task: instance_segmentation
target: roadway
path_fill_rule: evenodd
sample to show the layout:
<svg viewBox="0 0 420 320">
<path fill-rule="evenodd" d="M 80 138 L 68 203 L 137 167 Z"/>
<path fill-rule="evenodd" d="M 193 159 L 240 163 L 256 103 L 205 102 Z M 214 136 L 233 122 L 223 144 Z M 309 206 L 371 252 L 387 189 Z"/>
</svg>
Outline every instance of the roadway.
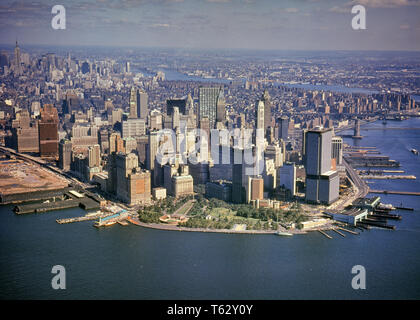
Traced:
<svg viewBox="0 0 420 320">
<path fill-rule="evenodd" d="M 343 163 L 346 169 L 347 174 L 348 176 L 352 181 L 358 190 L 355 197 L 358 198 L 364 198 L 369 192 L 369 188 L 367 184 L 361 179 L 355 170 L 343 159 Z"/>
</svg>

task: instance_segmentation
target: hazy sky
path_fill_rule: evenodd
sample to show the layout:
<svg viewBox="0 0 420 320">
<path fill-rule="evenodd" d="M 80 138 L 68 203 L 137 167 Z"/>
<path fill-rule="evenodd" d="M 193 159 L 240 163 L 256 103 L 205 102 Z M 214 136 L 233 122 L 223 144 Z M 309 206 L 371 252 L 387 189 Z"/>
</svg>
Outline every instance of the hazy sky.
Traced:
<svg viewBox="0 0 420 320">
<path fill-rule="evenodd" d="M 56 0 L 18 1 L 1 0 L 0 5 L 0 44 L 14 43 L 16 37 L 21 44 L 73 45 L 97 45 L 145 47 L 154 46 L 194 48 L 220 48 L 287 49 L 320 50 L 328 49 L 351 50 L 420 50 L 420 0 L 237 0 L 71 0 L 61 1 Z M 352 14 L 351 9 L 354 4 L 363 4 L 367 10 L 366 30 L 353 30 L 351 26 Z M 54 30 L 51 26 L 52 15 L 51 10 L 55 4 L 62 4 L 66 9 L 66 30 Z"/>
</svg>

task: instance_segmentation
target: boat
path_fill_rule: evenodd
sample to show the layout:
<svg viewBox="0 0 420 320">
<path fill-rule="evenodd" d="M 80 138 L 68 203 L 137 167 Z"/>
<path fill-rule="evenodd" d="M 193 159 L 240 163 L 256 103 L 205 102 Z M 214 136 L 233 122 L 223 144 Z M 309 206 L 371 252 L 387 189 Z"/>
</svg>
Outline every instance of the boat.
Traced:
<svg viewBox="0 0 420 320">
<path fill-rule="evenodd" d="M 419 155 L 419 151 L 413 148 L 410 150 L 413 154 L 418 155 Z"/>
<path fill-rule="evenodd" d="M 293 236 L 293 234 L 291 233 L 278 231 L 277 233 L 276 231 L 276 235 L 283 236 Z"/>
</svg>

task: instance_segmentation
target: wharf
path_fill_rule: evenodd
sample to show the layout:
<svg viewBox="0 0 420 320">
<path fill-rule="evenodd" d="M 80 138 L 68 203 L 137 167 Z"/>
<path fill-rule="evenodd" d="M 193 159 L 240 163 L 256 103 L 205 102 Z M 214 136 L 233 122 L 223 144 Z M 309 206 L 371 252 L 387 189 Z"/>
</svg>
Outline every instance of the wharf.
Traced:
<svg viewBox="0 0 420 320">
<path fill-rule="evenodd" d="M 321 230 L 317 230 L 326 237 L 330 239 L 332 239 L 332 237 L 323 231 Z"/>
<path fill-rule="evenodd" d="M 16 214 L 20 214 L 39 213 L 57 210 L 73 208 L 80 207 L 85 210 L 91 210 L 100 208 L 100 204 L 97 202 L 89 198 L 82 198 L 80 199 L 74 199 L 54 201 L 50 202 L 36 203 L 26 204 L 22 204 L 15 206 L 13 210 Z"/>
<path fill-rule="evenodd" d="M 406 195 L 420 196 L 420 192 L 401 191 L 381 190 L 369 190 L 369 193 L 386 194 Z"/>
<path fill-rule="evenodd" d="M 350 233 L 356 235 L 360 234 L 351 230 L 346 229 L 342 227 L 338 227 L 336 228 Z"/>
<path fill-rule="evenodd" d="M 365 225 L 380 228 L 386 229 L 390 229 L 395 230 L 396 228 L 395 226 L 389 225 L 388 225 L 385 223 L 374 221 L 365 220 L 357 222 L 357 225 L 363 226 Z"/>
<path fill-rule="evenodd" d="M 403 179 L 412 180 L 416 180 L 416 176 L 412 175 L 361 175 L 359 176 L 363 179 L 384 179 L 382 180 L 389 179 Z"/>
<path fill-rule="evenodd" d="M 73 189 L 70 187 L 64 187 L 66 188 L 61 188 L 54 190 L 40 190 L 11 194 L 0 194 L 0 200 L 1 204 L 15 204 L 29 202 L 51 199 L 55 197 L 61 197 L 70 190 Z"/>
<path fill-rule="evenodd" d="M 365 156 L 361 155 L 353 156 L 355 155 L 351 156 L 346 156 L 344 157 L 345 159 L 351 166 L 356 167 L 400 167 L 400 163 L 399 162 L 394 160 L 390 160 L 388 156 Z"/>
<path fill-rule="evenodd" d="M 395 209 L 401 210 L 414 211 L 414 208 L 404 207 L 400 206 L 396 206 Z"/>
<path fill-rule="evenodd" d="M 101 214 L 93 215 L 86 215 L 81 217 L 67 218 L 61 219 L 57 219 L 56 222 L 60 224 L 65 224 L 69 223 L 85 221 L 94 220 L 100 217 L 105 217 L 110 215 L 112 214 L 107 214 L 99 213 Z"/>
<path fill-rule="evenodd" d="M 335 228 L 331 228 L 331 230 L 337 233 L 343 237 L 345 237 L 345 234 L 344 234 L 336 229 Z"/>
<path fill-rule="evenodd" d="M 406 171 L 402 170 L 358 170 L 358 173 L 361 174 L 375 174 L 392 173 L 403 173 Z"/>
</svg>

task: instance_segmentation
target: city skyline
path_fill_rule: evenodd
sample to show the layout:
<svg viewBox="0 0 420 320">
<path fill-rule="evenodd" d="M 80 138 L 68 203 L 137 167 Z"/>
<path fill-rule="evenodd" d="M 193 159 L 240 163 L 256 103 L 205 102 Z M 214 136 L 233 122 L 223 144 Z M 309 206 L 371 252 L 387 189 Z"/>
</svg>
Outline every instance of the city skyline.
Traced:
<svg viewBox="0 0 420 320">
<path fill-rule="evenodd" d="M 319 1 L 313 0 L 291 1 L 214 0 L 200 1 L 181 0 L 143 1 L 122 1 L 118 2 L 110 0 L 84 1 L 76 1 L 64 4 L 66 11 L 66 30 L 55 30 L 51 27 L 53 1 L 45 0 L 34 3 L 26 3 L 22 1 L 6 1 L 0 5 L 0 26 L 5 30 L 1 40 L 2 44 L 14 43 L 18 39 L 20 43 L 59 46 L 64 45 L 130 47 L 161 47 L 215 49 L 221 48 L 232 49 L 307 50 L 397 50 L 420 51 L 420 24 L 417 19 L 420 12 L 420 0 L 401 0 Z M 366 8 L 366 30 L 352 30 L 351 22 L 355 14 L 351 14 L 351 8 L 359 3 Z"/>
<path fill-rule="evenodd" d="M 157 317 L 203 315 L 260 315 L 252 301 L 283 299 L 420 299 L 420 237 L 420 50 L 419 32 L 420 0 L 298 0 L 294 1 L 212 0 L 79 0 L 61 4 L 46 0 L 36 2 L 7 0 L 0 3 L 0 175 L 1 262 L 0 299 L 144 299 L 148 300 L 243 299 L 252 302 L 240 305 L 199 303 L 193 308 L 182 304 L 152 306 Z M 366 27 L 362 13 L 367 10 Z"/>
</svg>

